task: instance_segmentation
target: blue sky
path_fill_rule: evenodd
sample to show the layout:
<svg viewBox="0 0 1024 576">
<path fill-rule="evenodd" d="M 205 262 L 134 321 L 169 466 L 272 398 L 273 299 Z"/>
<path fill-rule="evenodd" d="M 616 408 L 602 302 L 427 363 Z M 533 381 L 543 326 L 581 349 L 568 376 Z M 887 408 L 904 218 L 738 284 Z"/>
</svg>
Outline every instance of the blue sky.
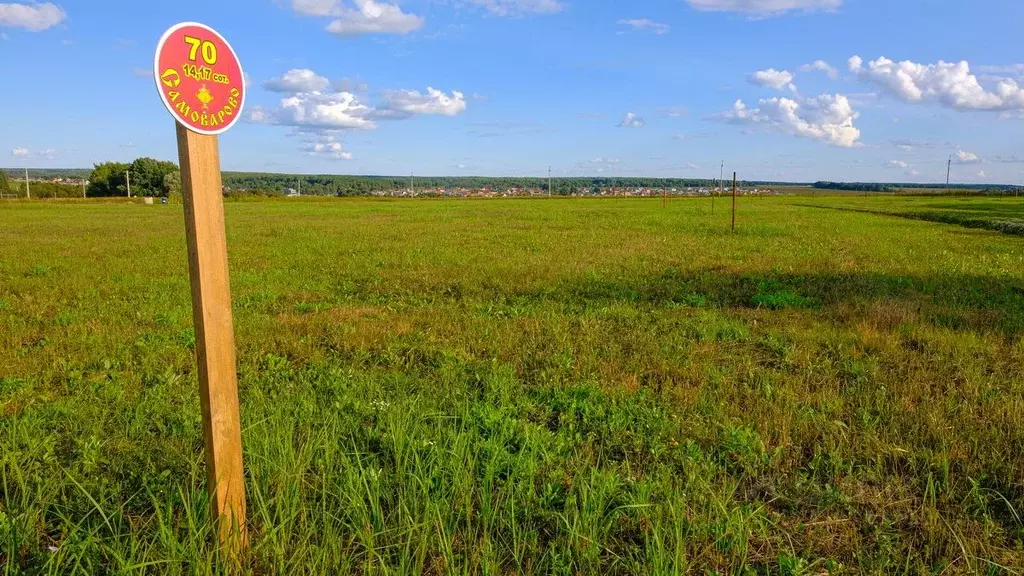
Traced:
<svg viewBox="0 0 1024 576">
<path fill-rule="evenodd" d="M 0 115 L 0 166 L 85 167 L 97 162 L 145 156 L 176 160 L 172 120 L 156 96 L 151 69 L 156 40 L 171 24 L 189 19 L 217 28 L 237 50 L 249 80 L 245 119 L 220 138 L 225 170 L 354 174 L 545 175 L 550 164 L 556 175 L 643 175 L 663 177 L 710 177 L 718 174 L 721 161 L 747 179 L 944 181 L 947 157 L 954 156 L 954 181 L 1024 183 L 1024 56 L 1017 41 L 1024 3 L 1011 0 L 637 0 L 287 0 L 140 2 L 136 0 L 69 0 L 58 3 L 0 2 L 0 70 L 4 70 L 4 114 Z"/>
</svg>

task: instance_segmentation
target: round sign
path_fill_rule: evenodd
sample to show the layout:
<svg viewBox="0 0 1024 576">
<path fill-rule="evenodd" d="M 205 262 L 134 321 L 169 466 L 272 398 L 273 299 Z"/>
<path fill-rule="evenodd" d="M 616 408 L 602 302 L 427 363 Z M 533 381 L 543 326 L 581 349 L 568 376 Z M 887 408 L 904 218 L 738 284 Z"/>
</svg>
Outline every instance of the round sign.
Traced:
<svg viewBox="0 0 1024 576">
<path fill-rule="evenodd" d="M 172 27 L 161 37 L 154 59 L 154 72 L 157 89 L 166 108 L 177 121 L 190 130 L 203 134 L 219 134 L 230 128 L 240 118 L 245 98 L 245 81 L 240 62 L 230 44 L 212 28 L 199 23 L 185 22 Z"/>
</svg>

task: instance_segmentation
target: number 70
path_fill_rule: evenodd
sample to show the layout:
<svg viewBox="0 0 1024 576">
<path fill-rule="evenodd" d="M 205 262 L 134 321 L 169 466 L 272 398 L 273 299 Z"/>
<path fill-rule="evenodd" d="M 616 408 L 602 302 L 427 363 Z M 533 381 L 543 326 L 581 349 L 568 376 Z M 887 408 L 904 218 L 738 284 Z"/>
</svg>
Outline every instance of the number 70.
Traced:
<svg viewBox="0 0 1024 576">
<path fill-rule="evenodd" d="M 183 40 L 190 46 L 189 59 L 195 61 L 197 56 L 197 52 L 201 51 L 202 58 L 207 65 L 214 65 L 217 61 L 217 48 L 211 41 L 203 41 L 201 39 L 185 35 Z"/>
</svg>

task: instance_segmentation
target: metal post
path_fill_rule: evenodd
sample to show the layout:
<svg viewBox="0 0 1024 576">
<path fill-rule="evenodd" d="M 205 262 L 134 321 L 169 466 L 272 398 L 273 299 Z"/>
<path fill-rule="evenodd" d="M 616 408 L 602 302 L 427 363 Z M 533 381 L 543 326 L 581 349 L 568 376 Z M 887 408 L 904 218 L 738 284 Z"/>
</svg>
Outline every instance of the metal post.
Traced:
<svg viewBox="0 0 1024 576">
<path fill-rule="evenodd" d="M 126 181 L 128 198 L 131 198 L 130 179 L 130 172 L 126 171 Z"/>
<path fill-rule="evenodd" d="M 30 190 L 28 171 L 28 169 L 26 166 L 25 171 L 26 195 L 27 199 L 31 199 Z"/>
</svg>

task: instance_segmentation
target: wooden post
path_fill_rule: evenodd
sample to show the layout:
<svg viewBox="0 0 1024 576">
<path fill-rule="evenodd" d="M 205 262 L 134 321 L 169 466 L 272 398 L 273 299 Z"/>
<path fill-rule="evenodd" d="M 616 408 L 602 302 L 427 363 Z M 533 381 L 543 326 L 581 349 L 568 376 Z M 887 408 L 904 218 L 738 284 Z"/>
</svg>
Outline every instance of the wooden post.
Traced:
<svg viewBox="0 0 1024 576">
<path fill-rule="evenodd" d="M 736 213 L 737 191 L 737 187 L 736 172 L 734 172 L 733 179 L 732 202 L 732 231 L 735 232 L 736 222 Z"/>
<path fill-rule="evenodd" d="M 221 541 L 232 555 L 246 545 L 246 510 L 235 352 L 221 177 L 217 136 L 195 133 L 176 123 L 187 240 L 203 421 L 208 487 Z"/>
</svg>

